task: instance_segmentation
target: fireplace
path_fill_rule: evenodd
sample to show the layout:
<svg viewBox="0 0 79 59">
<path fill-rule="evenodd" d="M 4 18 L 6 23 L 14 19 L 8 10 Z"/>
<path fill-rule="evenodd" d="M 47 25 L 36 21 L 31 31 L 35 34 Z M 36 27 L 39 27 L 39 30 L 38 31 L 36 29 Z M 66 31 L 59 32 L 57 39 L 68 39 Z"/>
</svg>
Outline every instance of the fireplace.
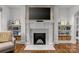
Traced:
<svg viewBox="0 0 79 59">
<path fill-rule="evenodd" d="M 33 45 L 47 45 L 49 41 L 48 40 L 49 36 L 48 38 L 48 30 L 46 29 L 31 29 L 30 32 L 30 44 Z"/>
<path fill-rule="evenodd" d="M 34 45 L 45 45 L 46 43 L 46 33 L 35 33 L 33 34 L 34 38 L 34 42 L 33 40 Z"/>
<path fill-rule="evenodd" d="M 53 42 L 53 26 L 51 22 L 29 22 L 31 23 L 27 23 L 27 40 L 25 50 L 55 50 L 54 46 L 52 45 L 54 45 Z"/>
</svg>

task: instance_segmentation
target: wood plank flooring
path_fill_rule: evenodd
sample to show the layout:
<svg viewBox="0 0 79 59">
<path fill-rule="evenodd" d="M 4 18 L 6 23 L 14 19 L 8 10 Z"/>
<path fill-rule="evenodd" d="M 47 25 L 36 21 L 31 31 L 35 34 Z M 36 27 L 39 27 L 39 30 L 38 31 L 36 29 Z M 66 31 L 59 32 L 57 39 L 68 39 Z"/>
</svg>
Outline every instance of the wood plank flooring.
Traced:
<svg viewBox="0 0 79 59">
<path fill-rule="evenodd" d="M 15 53 L 28 53 L 26 52 L 35 53 L 79 53 L 79 41 L 77 41 L 76 44 L 68 44 L 70 43 L 66 44 L 68 43 L 62 44 L 63 43 L 59 44 L 55 44 L 55 46 L 54 46 L 56 50 L 48 51 L 44 50 L 40 51 L 34 50 L 36 51 L 24 51 L 25 46 L 22 44 L 16 44 Z"/>
</svg>

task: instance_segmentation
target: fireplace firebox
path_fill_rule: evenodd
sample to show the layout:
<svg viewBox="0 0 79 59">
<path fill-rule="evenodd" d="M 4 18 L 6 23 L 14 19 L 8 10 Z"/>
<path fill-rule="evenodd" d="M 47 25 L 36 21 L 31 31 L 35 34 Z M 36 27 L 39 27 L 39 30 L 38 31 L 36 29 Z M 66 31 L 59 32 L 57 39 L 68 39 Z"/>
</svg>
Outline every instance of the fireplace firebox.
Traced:
<svg viewBox="0 0 79 59">
<path fill-rule="evenodd" d="M 46 43 L 46 33 L 34 33 L 34 45 L 45 45 Z"/>
</svg>

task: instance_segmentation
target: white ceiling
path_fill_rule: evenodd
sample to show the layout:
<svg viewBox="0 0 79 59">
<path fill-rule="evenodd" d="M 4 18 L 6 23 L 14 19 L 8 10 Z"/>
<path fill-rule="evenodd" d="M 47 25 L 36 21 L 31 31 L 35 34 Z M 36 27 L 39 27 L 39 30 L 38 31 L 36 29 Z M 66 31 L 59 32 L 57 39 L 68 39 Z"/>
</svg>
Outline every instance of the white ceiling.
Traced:
<svg viewBox="0 0 79 59">
<path fill-rule="evenodd" d="M 57 5 L 58 7 L 63 8 L 71 8 L 75 5 Z"/>
<path fill-rule="evenodd" d="M 6 5 L 10 8 L 19 8 L 25 5 Z"/>
<path fill-rule="evenodd" d="M 54 5 L 54 6 L 57 6 L 61 8 L 70 8 L 73 7 L 74 5 Z M 19 8 L 25 5 L 7 5 L 9 8 Z M 53 6 L 53 5 L 52 6 Z"/>
</svg>

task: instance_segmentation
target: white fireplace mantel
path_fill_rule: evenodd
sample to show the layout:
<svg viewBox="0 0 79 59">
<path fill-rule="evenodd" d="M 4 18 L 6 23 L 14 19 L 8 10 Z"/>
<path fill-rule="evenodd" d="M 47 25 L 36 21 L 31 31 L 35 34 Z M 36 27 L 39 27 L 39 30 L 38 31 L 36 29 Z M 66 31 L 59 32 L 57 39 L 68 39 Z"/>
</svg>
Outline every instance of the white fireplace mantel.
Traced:
<svg viewBox="0 0 79 59">
<path fill-rule="evenodd" d="M 41 51 L 43 49 L 41 47 L 46 47 L 50 46 L 48 47 L 53 48 L 54 43 L 53 40 L 53 22 L 48 21 L 46 22 L 36 22 L 30 21 L 26 23 L 26 29 L 27 33 L 26 31 L 27 35 L 27 39 L 26 42 L 27 40 L 26 45 L 29 49 L 30 46 L 32 48 L 28 50 L 30 50 L 35 48 L 36 50 L 39 50 L 38 47 L 39 46 L 42 46 L 40 47 Z M 47 30 L 47 33 L 46 33 L 48 36 L 47 41 L 48 39 L 48 44 L 44 45 L 40 45 L 35 45 L 31 44 L 31 30 L 43 30 Z M 48 49 L 50 48 L 46 48 L 46 50 Z M 37 46 L 37 49 L 36 48 L 36 46 Z M 38 31 L 38 32 L 39 32 L 40 31 Z"/>
<path fill-rule="evenodd" d="M 36 29 L 34 30 L 39 29 L 47 29 L 48 31 L 49 37 L 50 35 L 49 39 L 50 43 L 48 44 L 53 44 L 53 22 L 28 22 L 27 24 L 26 22 L 27 30 L 26 28 L 27 32 L 27 43 L 25 44 L 30 44 L 30 30 L 34 29 L 32 30 Z"/>
</svg>

